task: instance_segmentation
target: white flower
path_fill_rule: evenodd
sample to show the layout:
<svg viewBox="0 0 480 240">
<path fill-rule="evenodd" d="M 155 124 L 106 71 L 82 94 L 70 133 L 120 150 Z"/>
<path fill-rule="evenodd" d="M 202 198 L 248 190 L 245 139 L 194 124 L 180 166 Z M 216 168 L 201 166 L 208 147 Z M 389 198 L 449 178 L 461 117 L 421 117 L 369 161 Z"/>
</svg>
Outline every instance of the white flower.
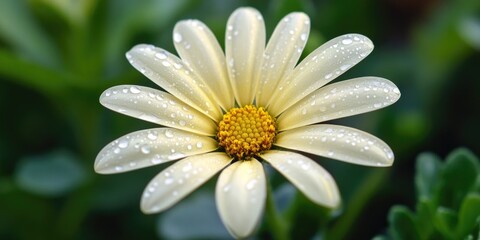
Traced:
<svg viewBox="0 0 480 240">
<path fill-rule="evenodd" d="M 377 77 L 361 77 L 324 86 L 367 56 L 373 49 L 372 41 L 362 35 L 349 34 L 338 37 L 321 46 L 296 65 L 308 37 L 310 25 L 309 17 L 302 13 L 291 13 L 281 20 L 265 47 L 265 23 L 260 13 L 253 8 L 239 8 L 228 19 L 226 32 L 225 55 L 210 29 L 198 20 L 181 21 L 174 28 L 173 41 L 180 58 L 162 49 L 149 45 L 137 45 L 126 54 L 130 64 L 166 91 L 131 85 L 115 86 L 105 91 L 99 99 L 103 105 L 117 112 L 164 126 L 128 134 L 114 141 L 101 150 L 95 162 L 95 170 L 101 174 L 118 173 L 178 160 L 157 175 L 147 186 L 141 199 L 141 210 L 146 213 L 160 212 L 175 204 L 221 170 L 216 189 L 216 202 L 222 220 L 232 236 L 240 238 L 251 235 L 260 219 L 266 199 L 266 180 L 262 163 L 269 164 L 281 173 L 307 197 L 317 204 L 333 208 L 339 205 L 340 199 L 337 187 L 332 177 L 316 162 L 296 152 L 299 151 L 366 166 L 391 166 L 394 157 L 391 149 L 381 140 L 365 132 L 342 126 L 317 123 L 375 110 L 392 104 L 401 96 L 398 88 L 390 81 Z"/>
</svg>

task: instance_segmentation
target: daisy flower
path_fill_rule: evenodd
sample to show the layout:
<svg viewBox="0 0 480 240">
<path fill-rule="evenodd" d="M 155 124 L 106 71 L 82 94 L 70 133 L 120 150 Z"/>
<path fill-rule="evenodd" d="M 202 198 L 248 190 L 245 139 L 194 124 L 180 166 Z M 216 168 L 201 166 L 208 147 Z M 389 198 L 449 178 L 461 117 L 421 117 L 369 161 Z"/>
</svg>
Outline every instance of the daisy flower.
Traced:
<svg viewBox="0 0 480 240">
<path fill-rule="evenodd" d="M 271 165 L 313 202 L 333 209 L 340 204 L 339 192 L 331 175 L 314 161 L 298 152 L 303 152 L 361 165 L 385 167 L 393 163 L 394 156 L 388 145 L 370 134 L 348 127 L 320 123 L 326 121 L 371 111 L 390 105 L 399 99 L 401 93 L 391 81 L 377 77 L 362 77 L 326 85 L 367 56 L 373 49 L 373 44 L 367 37 L 357 34 L 348 34 L 333 39 L 318 48 L 297 64 L 308 37 L 310 25 L 309 18 L 303 13 L 297 12 L 287 15 L 279 22 L 267 44 L 263 17 L 256 9 L 239 7 L 230 17 L 226 26 L 225 54 L 213 34 L 205 24 L 197 20 L 180 21 L 174 28 L 173 39 L 179 57 L 152 45 L 136 45 L 126 55 L 128 62 L 164 90 L 133 85 L 114 86 L 103 92 L 100 98 L 101 104 L 114 111 L 163 126 L 131 133 L 117 139 L 102 149 L 95 160 L 95 171 L 102 174 L 118 173 L 178 160 L 155 176 L 147 186 L 141 198 L 141 210 L 146 213 L 157 213 L 169 208 L 215 175 L 220 172 L 215 191 L 217 209 L 225 226 L 234 237 L 241 238 L 249 236 L 258 224 L 266 202 L 267 186 L 263 164 Z"/>
</svg>

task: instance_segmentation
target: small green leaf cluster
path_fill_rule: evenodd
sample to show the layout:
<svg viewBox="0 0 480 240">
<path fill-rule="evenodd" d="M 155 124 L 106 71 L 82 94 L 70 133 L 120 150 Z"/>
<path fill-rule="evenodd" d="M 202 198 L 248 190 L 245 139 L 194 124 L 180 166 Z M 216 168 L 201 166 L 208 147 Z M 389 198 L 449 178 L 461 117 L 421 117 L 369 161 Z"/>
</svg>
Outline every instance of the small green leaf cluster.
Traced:
<svg viewBox="0 0 480 240">
<path fill-rule="evenodd" d="M 376 240 L 387 239 L 407 239 L 411 240 L 418 239 L 480 239 L 480 167 L 479 160 L 473 153 L 466 149 L 457 149 L 447 156 L 445 162 L 441 161 L 438 156 L 428 153 L 420 154 L 416 162 L 416 168 L 415 185 L 417 193 L 417 201 L 414 212 L 404 206 L 398 205 L 391 208 L 388 218 L 389 224 L 386 236 L 375 237 Z"/>
</svg>

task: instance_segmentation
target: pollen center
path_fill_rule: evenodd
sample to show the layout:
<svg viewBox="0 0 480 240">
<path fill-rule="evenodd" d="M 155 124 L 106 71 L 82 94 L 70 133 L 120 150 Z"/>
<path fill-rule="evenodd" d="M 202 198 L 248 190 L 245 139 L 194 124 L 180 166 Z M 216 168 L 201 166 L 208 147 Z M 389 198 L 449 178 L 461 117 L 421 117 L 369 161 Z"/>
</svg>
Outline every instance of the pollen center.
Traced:
<svg viewBox="0 0 480 240">
<path fill-rule="evenodd" d="M 224 147 L 226 152 L 231 156 L 235 157 L 238 159 L 248 159 L 263 151 L 270 149 L 275 137 L 275 121 L 264 108 L 260 107 L 258 108 L 252 105 L 247 105 L 243 107 L 230 109 L 223 117 L 219 124 L 217 136 L 220 146 Z"/>
</svg>

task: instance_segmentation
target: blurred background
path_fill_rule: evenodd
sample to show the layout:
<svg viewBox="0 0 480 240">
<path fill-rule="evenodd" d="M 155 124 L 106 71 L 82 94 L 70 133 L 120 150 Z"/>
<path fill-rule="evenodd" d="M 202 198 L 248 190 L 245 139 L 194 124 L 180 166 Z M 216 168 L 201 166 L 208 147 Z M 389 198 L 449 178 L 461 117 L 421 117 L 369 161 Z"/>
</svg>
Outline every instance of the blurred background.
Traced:
<svg viewBox="0 0 480 240">
<path fill-rule="evenodd" d="M 306 200 L 294 212 L 293 236 L 317 239 L 369 239 L 386 230 L 388 210 L 395 204 L 413 205 L 415 201 L 414 178 L 415 157 L 421 152 L 430 151 L 444 157 L 455 148 L 462 146 L 479 155 L 480 117 L 480 0 L 367 0 L 361 1 L 339 0 L 276 0 L 272 1 L 220 0 L 137 0 L 0 0 L 0 239 L 222 239 L 230 237 L 218 218 L 214 201 L 215 178 L 176 206 L 159 215 L 144 215 L 139 208 L 139 201 L 144 188 L 151 178 L 168 164 L 116 175 L 98 175 L 92 170 L 96 154 L 109 142 L 129 132 L 156 126 L 108 110 L 99 104 L 98 99 L 102 91 L 111 86 L 122 84 L 154 85 L 127 63 L 124 53 L 137 43 L 151 43 L 173 52 L 172 30 L 177 20 L 193 18 L 199 19 L 209 26 L 223 45 L 227 17 L 239 6 L 254 6 L 264 15 L 268 37 L 281 17 L 292 11 L 304 11 L 311 17 L 312 29 L 303 57 L 331 38 L 348 33 L 358 33 L 368 36 L 376 46 L 371 55 L 335 81 L 370 75 L 387 78 L 396 84 L 402 92 L 402 98 L 393 106 L 374 112 L 338 120 L 333 123 L 355 127 L 378 136 L 391 146 L 396 157 L 393 167 L 386 169 L 373 169 L 320 158 L 315 159 L 336 178 L 343 200 L 343 207 L 332 214 Z M 278 207 L 283 211 L 297 192 L 286 180 L 273 171 L 268 171 L 273 186 Z M 271 239 L 268 229 L 263 223 L 258 232 L 257 239 Z"/>
</svg>

